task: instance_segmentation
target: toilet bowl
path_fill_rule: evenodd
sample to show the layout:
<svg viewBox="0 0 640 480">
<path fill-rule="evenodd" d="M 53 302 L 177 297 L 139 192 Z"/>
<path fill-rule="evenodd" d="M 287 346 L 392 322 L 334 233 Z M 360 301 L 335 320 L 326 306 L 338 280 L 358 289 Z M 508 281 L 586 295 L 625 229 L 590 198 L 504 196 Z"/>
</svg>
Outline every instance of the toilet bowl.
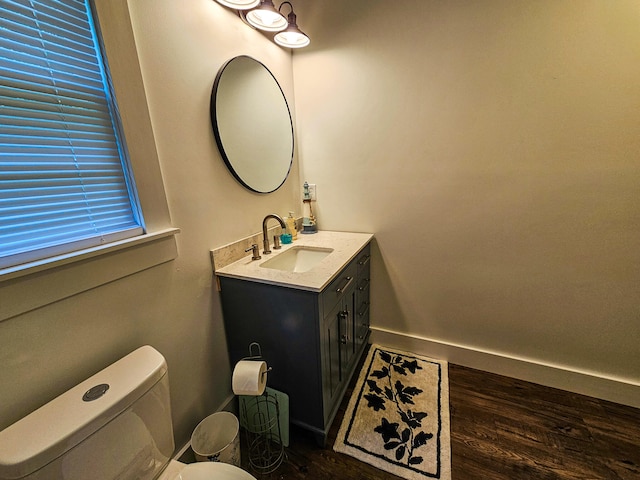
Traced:
<svg viewBox="0 0 640 480">
<path fill-rule="evenodd" d="M 0 480 L 85 480 L 89 478 L 100 480 L 256 480 L 253 476 L 236 466 L 217 462 L 203 462 L 184 464 L 171 459 L 175 448 L 171 415 L 167 367 L 164 357 L 149 345 L 139 348 L 0 432 Z"/>
<path fill-rule="evenodd" d="M 189 464 L 186 465 L 176 461 L 171 461 L 166 470 L 158 478 L 158 480 L 255 480 L 255 477 L 243 470 L 233 465 L 217 462 L 205 462 Z"/>
</svg>

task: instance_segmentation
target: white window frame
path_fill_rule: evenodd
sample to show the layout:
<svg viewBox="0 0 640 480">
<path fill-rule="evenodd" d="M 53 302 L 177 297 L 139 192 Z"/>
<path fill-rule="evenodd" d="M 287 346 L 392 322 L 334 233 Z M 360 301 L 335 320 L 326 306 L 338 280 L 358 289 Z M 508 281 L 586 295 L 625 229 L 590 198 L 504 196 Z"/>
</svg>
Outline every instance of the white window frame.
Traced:
<svg viewBox="0 0 640 480">
<path fill-rule="evenodd" d="M 100 32 L 118 105 L 121 122 L 129 153 L 130 163 L 136 183 L 139 202 L 145 221 L 146 234 L 137 237 L 0 270 L 0 321 L 4 320 L 104 284 L 173 260 L 178 256 L 175 236 L 180 230 L 172 226 L 162 177 L 161 168 L 152 127 L 128 4 L 126 0 L 93 0 L 94 20 Z"/>
</svg>

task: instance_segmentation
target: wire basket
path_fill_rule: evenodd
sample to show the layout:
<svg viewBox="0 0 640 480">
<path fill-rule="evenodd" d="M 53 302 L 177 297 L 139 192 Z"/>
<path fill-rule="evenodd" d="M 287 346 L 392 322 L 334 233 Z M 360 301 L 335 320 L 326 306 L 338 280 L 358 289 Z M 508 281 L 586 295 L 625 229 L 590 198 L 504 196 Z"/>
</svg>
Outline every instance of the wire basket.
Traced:
<svg viewBox="0 0 640 480">
<path fill-rule="evenodd" d="M 258 472 L 264 474 L 270 473 L 276 470 L 285 458 L 284 446 L 282 441 L 279 420 L 280 410 L 277 398 L 266 391 L 262 395 L 253 397 L 247 396 L 240 397 L 240 412 L 246 435 L 249 462 L 251 467 Z"/>
</svg>

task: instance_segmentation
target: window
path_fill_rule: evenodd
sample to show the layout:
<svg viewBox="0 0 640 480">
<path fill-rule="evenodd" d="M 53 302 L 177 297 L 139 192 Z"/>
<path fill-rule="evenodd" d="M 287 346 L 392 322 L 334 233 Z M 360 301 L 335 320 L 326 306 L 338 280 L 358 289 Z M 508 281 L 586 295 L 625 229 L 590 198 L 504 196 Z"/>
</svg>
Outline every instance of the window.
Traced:
<svg viewBox="0 0 640 480">
<path fill-rule="evenodd" d="M 0 268 L 100 245 L 143 234 L 143 223 L 118 126 L 115 109 L 101 56 L 88 0 L 3 0 L 0 4 Z"/>
</svg>

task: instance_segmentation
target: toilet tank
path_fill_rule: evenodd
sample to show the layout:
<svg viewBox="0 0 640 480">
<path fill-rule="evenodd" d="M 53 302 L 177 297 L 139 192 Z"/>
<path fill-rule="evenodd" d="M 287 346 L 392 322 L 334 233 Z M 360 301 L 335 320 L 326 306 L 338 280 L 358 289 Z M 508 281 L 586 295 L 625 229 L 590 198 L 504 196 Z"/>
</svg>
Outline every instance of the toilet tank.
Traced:
<svg viewBox="0 0 640 480">
<path fill-rule="evenodd" d="M 7 428 L 0 432 L 0 479 L 59 480 L 153 480 L 167 466 L 174 449 L 166 359 L 151 346 L 143 346 L 104 369 Z"/>
</svg>

